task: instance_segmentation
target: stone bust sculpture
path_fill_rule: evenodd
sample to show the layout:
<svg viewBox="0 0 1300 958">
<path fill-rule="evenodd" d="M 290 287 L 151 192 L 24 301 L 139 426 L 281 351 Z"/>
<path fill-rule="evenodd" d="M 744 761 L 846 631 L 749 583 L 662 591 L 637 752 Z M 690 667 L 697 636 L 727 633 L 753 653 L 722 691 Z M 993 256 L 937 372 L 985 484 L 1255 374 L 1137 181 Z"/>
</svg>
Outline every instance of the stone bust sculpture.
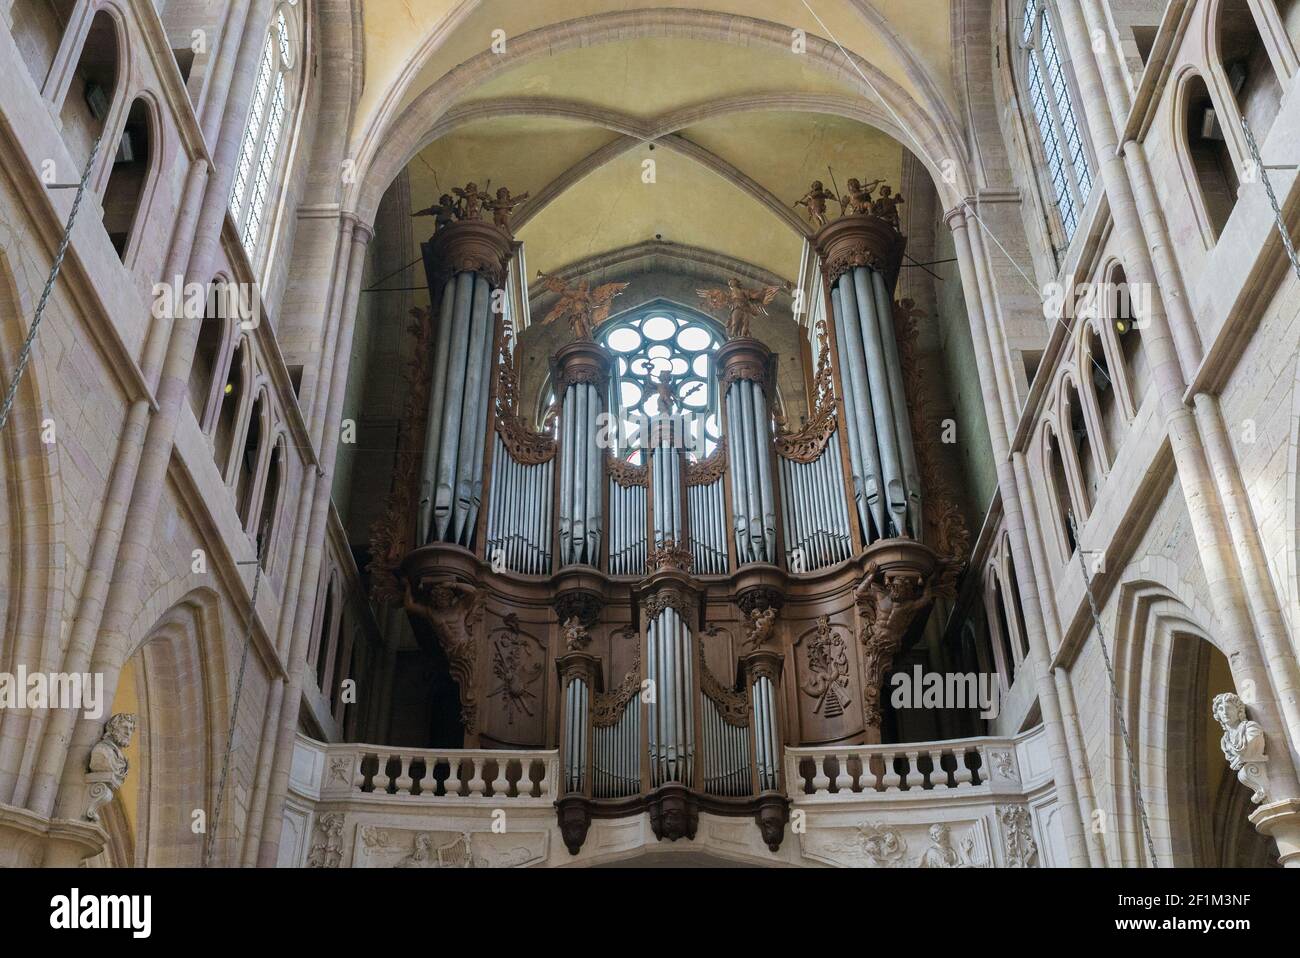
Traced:
<svg viewBox="0 0 1300 958">
<path fill-rule="evenodd" d="M 124 782 L 130 766 L 124 752 L 129 745 L 137 723 L 136 715 L 129 713 L 118 713 L 111 716 L 106 724 L 101 738 L 92 749 L 88 763 L 87 782 L 90 787 L 90 801 L 85 815 L 88 820 L 94 822 L 99 820 L 98 812 L 101 807 L 111 801 L 114 794 Z"/>
<path fill-rule="evenodd" d="M 1213 699 L 1212 714 L 1224 730 L 1220 745 L 1231 769 L 1236 771 L 1240 781 L 1252 789 L 1252 802 L 1257 805 L 1267 800 L 1267 786 L 1263 766 L 1268 760 L 1265 750 L 1265 734 L 1258 722 L 1249 719 L 1245 705 L 1235 693 L 1226 692 L 1218 695 Z"/>
</svg>

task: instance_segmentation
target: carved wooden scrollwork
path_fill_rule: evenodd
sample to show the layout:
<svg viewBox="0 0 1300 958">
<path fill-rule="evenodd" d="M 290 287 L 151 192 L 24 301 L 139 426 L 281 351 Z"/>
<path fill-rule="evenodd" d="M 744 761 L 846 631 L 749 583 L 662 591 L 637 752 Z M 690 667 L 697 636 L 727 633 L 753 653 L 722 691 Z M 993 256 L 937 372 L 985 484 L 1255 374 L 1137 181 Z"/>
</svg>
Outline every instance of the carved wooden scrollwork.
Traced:
<svg viewBox="0 0 1300 958">
<path fill-rule="evenodd" d="M 508 318 L 503 327 L 498 348 L 498 376 L 496 394 L 496 430 L 512 458 L 520 464 L 532 465 L 548 461 L 555 456 L 557 445 L 554 438 L 531 428 L 520 413 L 518 374 L 513 364 L 513 328 Z"/>
<path fill-rule="evenodd" d="M 693 562 L 693 557 L 691 552 L 688 548 L 679 546 L 671 539 L 667 539 L 650 552 L 646 560 L 648 571 L 653 572 L 664 569 L 675 569 L 683 571 L 689 571 Z"/>
<path fill-rule="evenodd" d="M 605 455 L 605 470 L 609 478 L 625 488 L 639 486 L 644 487 L 648 486 L 648 472 L 645 465 L 637 465 L 630 463 L 623 459 Z"/>
<path fill-rule="evenodd" d="M 685 480 L 687 486 L 709 485 L 719 480 L 726 471 L 728 453 L 724 436 L 710 455 L 702 460 L 694 461 L 688 460 L 685 465 Z"/>
<path fill-rule="evenodd" d="M 416 307 L 410 312 L 416 321 L 407 328 L 415 339 L 414 351 L 407 369 L 407 395 L 399 431 L 393 480 L 382 514 L 372 525 L 370 533 L 371 560 L 368 566 L 372 579 L 372 595 L 377 602 L 400 601 L 404 592 L 395 572 L 412 544 L 410 540 L 419 483 L 419 473 L 431 381 L 431 367 L 433 326 L 431 310 Z"/>
<path fill-rule="evenodd" d="M 697 652 L 701 691 L 717 706 L 719 714 L 727 724 L 738 727 L 745 727 L 749 725 L 750 708 L 747 694 L 743 687 L 739 689 L 731 689 L 724 687 L 708 668 L 702 645 Z"/>
<path fill-rule="evenodd" d="M 670 586 L 658 589 L 654 594 L 645 599 L 642 606 L 648 620 L 656 619 L 666 608 L 674 608 L 680 615 L 689 620 L 695 615 L 697 606 L 694 597 L 686 590 Z"/>
<path fill-rule="evenodd" d="M 802 428 L 796 432 L 786 431 L 784 422 L 779 421 L 779 428 L 775 441 L 776 452 L 786 459 L 802 463 L 812 462 L 819 458 L 837 428 L 837 408 L 830 362 L 830 351 L 825 322 L 820 320 L 817 325 L 819 352 L 813 392 L 814 404 L 812 413 Z"/>
<path fill-rule="evenodd" d="M 618 685 L 603 693 L 599 692 L 594 695 L 592 709 L 592 722 L 597 727 L 609 727 L 617 723 L 622 716 L 626 706 L 641 689 L 641 665 L 640 648 L 638 642 L 632 665 Z"/>
</svg>

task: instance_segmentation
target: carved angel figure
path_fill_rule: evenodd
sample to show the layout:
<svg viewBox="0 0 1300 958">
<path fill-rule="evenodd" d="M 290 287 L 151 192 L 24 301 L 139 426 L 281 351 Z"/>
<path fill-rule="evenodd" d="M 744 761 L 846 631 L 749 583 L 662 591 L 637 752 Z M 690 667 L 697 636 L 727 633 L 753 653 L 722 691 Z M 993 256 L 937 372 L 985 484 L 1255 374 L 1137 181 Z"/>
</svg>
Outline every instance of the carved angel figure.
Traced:
<svg viewBox="0 0 1300 958">
<path fill-rule="evenodd" d="M 888 222 L 896 229 L 900 228 L 900 220 L 897 207 L 905 202 L 901 195 L 893 195 L 890 186 L 881 186 L 880 191 L 880 196 L 873 202 L 871 211 L 873 215 Z"/>
<path fill-rule="evenodd" d="M 567 618 L 562 627 L 565 638 L 565 646 L 568 651 L 575 651 L 583 649 L 590 643 L 591 638 L 589 633 L 579 618 L 575 615 Z"/>
<path fill-rule="evenodd" d="M 433 216 L 435 220 L 435 232 L 444 228 L 456 220 L 457 210 L 457 205 L 449 194 L 443 193 L 437 203 L 411 214 L 413 217 L 424 216 Z"/>
<path fill-rule="evenodd" d="M 453 192 L 457 195 L 456 207 L 457 217 L 462 220 L 477 220 L 481 218 L 481 211 L 483 203 L 491 201 L 491 196 L 485 192 L 480 190 L 476 182 L 468 182 L 464 188 L 454 187 Z"/>
<path fill-rule="evenodd" d="M 766 306 L 770 304 L 781 287 L 771 286 L 754 289 L 745 289 L 736 278 L 728 279 L 727 289 L 718 288 L 702 289 L 696 291 L 707 306 L 715 311 L 728 313 L 727 334 L 730 339 L 750 337 L 750 322 L 758 315 L 767 315 Z"/>
<path fill-rule="evenodd" d="M 842 214 L 853 215 L 865 215 L 871 212 L 873 199 L 872 194 L 874 189 L 882 184 L 884 180 L 878 179 L 874 180 L 864 185 L 856 178 L 849 178 L 846 185 L 846 191 L 840 198 L 841 210 Z"/>
<path fill-rule="evenodd" d="M 821 181 L 817 180 L 812 183 L 808 192 L 793 204 L 797 206 L 806 206 L 809 221 L 817 227 L 825 226 L 827 221 L 826 214 L 826 200 L 831 199 L 837 199 L 835 193 L 825 189 Z"/>
<path fill-rule="evenodd" d="M 515 208 L 530 196 L 529 192 L 525 192 L 519 195 L 512 195 L 507 187 L 501 187 L 497 190 L 495 199 L 488 199 L 484 201 L 484 207 L 493 212 L 493 223 L 507 233 L 510 233 L 510 218 Z"/>
<path fill-rule="evenodd" d="M 766 644 L 774 629 L 777 612 L 775 607 L 770 606 L 763 609 L 756 608 L 751 611 L 750 616 L 753 624 L 744 641 L 745 647 L 757 649 Z"/>
<path fill-rule="evenodd" d="M 1267 789 L 1263 766 L 1268 760 L 1265 750 L 1265 734 L 1259 723 L 1248 718 L 1245 703 L 1234 693 L 1227 692 L 1215 696 L 1212 706 L 1212 714 L 1224 730 L 1220 745 L 1231 769 L 1237 772 L 1240 781 L 1252 789 L 1252 803 L 1259 804 L 1267 799 Z"/>
<path fill-rule="evenodd" d="M 548 325 L 560 318 L 566 318 L 570 324 L 574 340 L 592 340 L 592 331 L 608 317 L 612 299 L 630 285 L 625 282 L 606 283 L 592 289 L 588 281 L 584 280 L 572 287 L 559 278 L 538 273 L 546 288 L 560 297 L 540 325 Z"/>
</svg>

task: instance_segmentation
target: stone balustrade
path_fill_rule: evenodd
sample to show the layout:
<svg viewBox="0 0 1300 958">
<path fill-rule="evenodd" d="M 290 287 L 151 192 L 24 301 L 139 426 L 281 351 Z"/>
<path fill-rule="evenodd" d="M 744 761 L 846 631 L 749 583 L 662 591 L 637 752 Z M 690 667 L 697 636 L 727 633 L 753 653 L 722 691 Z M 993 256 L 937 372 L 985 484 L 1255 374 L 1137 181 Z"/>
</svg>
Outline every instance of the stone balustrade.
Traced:
<svg viewBox="0 0 1300 958">
<path fill-rule="evenodd" d="M 305 794 L 314 794 L 322 801 L 355 800 L 455 803 L 487 800 L 550 806 L 558 793 L 559 759 L 557 750 L 496 750 L 418 749 L 358 744 L 326 744 L 299 737 L 295 768 L 306 774 L 296 777 L 295 788 Z"/>
<path fill-rule="evenodd" d="M 1022 791 L 1026 784 L 1021 772 L 1022 758 L 1017 754 L 1030 747 L 1026 738 L 981 737 L 929 743 L 798 748 L 785 748 L 787 795 L 796 802 L 821 801 L 860 801 L 872 794 L 901 797 L 923 793 L 932 798 L 936 792 L 1006 793 Z"/>
<path fill-rule="evenodd" d="M 751 824 L 702 811 L 694 839 L 674 842 L 657 841 L 647 813 L 592 821 L 590 834 L 578 857 L 569 854 L 558 826 L 554 802 L 560 797 L 560 756 L 556 750 L 486 750 L 422 749 L 349 743 L 329 744 L 298 735 L 283 828 L 280 865 L 334 867 L 493 867 L 600 864 L 643 855 L 664 856 L 687 852 L 752 864 L 814 864 L 844 867 L 1043 867 L 1067 861 L 1044 730 L 1041 726 L 1014 737 L 982 737 L 928 743 L 788 748 L 782 754 L 785 787 L 799 825 L 774 853 Z"/>
</svg>

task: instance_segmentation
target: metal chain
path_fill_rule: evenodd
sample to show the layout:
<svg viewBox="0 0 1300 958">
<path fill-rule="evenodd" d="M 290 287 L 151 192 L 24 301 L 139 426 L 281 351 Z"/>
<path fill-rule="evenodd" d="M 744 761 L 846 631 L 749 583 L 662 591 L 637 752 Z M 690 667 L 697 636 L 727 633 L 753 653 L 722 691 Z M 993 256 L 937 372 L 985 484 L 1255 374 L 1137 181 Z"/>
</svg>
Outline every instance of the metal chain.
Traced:
<svg viewBox="0 0 1300 958">
<path fill-rule="evenodd" d="M 1067 511 L 1067 516 L 1076 546 L 1075 550 L 1082 570 L 1088 602 L 1098 639 L 1110 686 L 1112 705 L 1128 761 L 1131 786 L 1136 799 L 1137 809 L 1152 867 L 1159 867 L 1137 769 L 1137 765 L 1131 741 L 1121 707 L 1114 671 L 1106 643 L 1105 634 L 1095 600 L 1087 564 L 1084 559 L 1077 526 L 1072 509 Z"/>
<path fill-rule="evenodd" d="M 36 335 L 42 320 L 47 303 L 58 276 L 69 244 L 73 227 L 102 138 L 102 134 L 95 141 L 82 173 L 63 234 L 30 326 L 19 353 L 17 364 L 10 378 L 8 388 L 0 409 L 0 431 L 7 423 L 20 381 L 28 364 Z"/>
<path fill-rule="evenodd" d="M 241 696 L 248 662 L 256 617 L 256 606 L 262 570 L 261 557 L 261 544 L 259 540 L 256 551 L 255 569 L 248 620 L 238 676 L 234 692 L 226 747 L 211 820 L 208 824 L 208 836 L 204 852 L 203 867 L 210 867 L 215 848 L 222 805 L 234 747 L 234 740 Z"/>
<path fill-rule="evenodd" d="M 1279 205 L 1256 141 L 1244 115 L 1241 115 L 1241 124 L 1255 167 L 1258 171 L 1273 211 L 1276 226 L 1296 275 L 1300 279 L 1300 261 L 1285 225 Z"/>
</svg>

